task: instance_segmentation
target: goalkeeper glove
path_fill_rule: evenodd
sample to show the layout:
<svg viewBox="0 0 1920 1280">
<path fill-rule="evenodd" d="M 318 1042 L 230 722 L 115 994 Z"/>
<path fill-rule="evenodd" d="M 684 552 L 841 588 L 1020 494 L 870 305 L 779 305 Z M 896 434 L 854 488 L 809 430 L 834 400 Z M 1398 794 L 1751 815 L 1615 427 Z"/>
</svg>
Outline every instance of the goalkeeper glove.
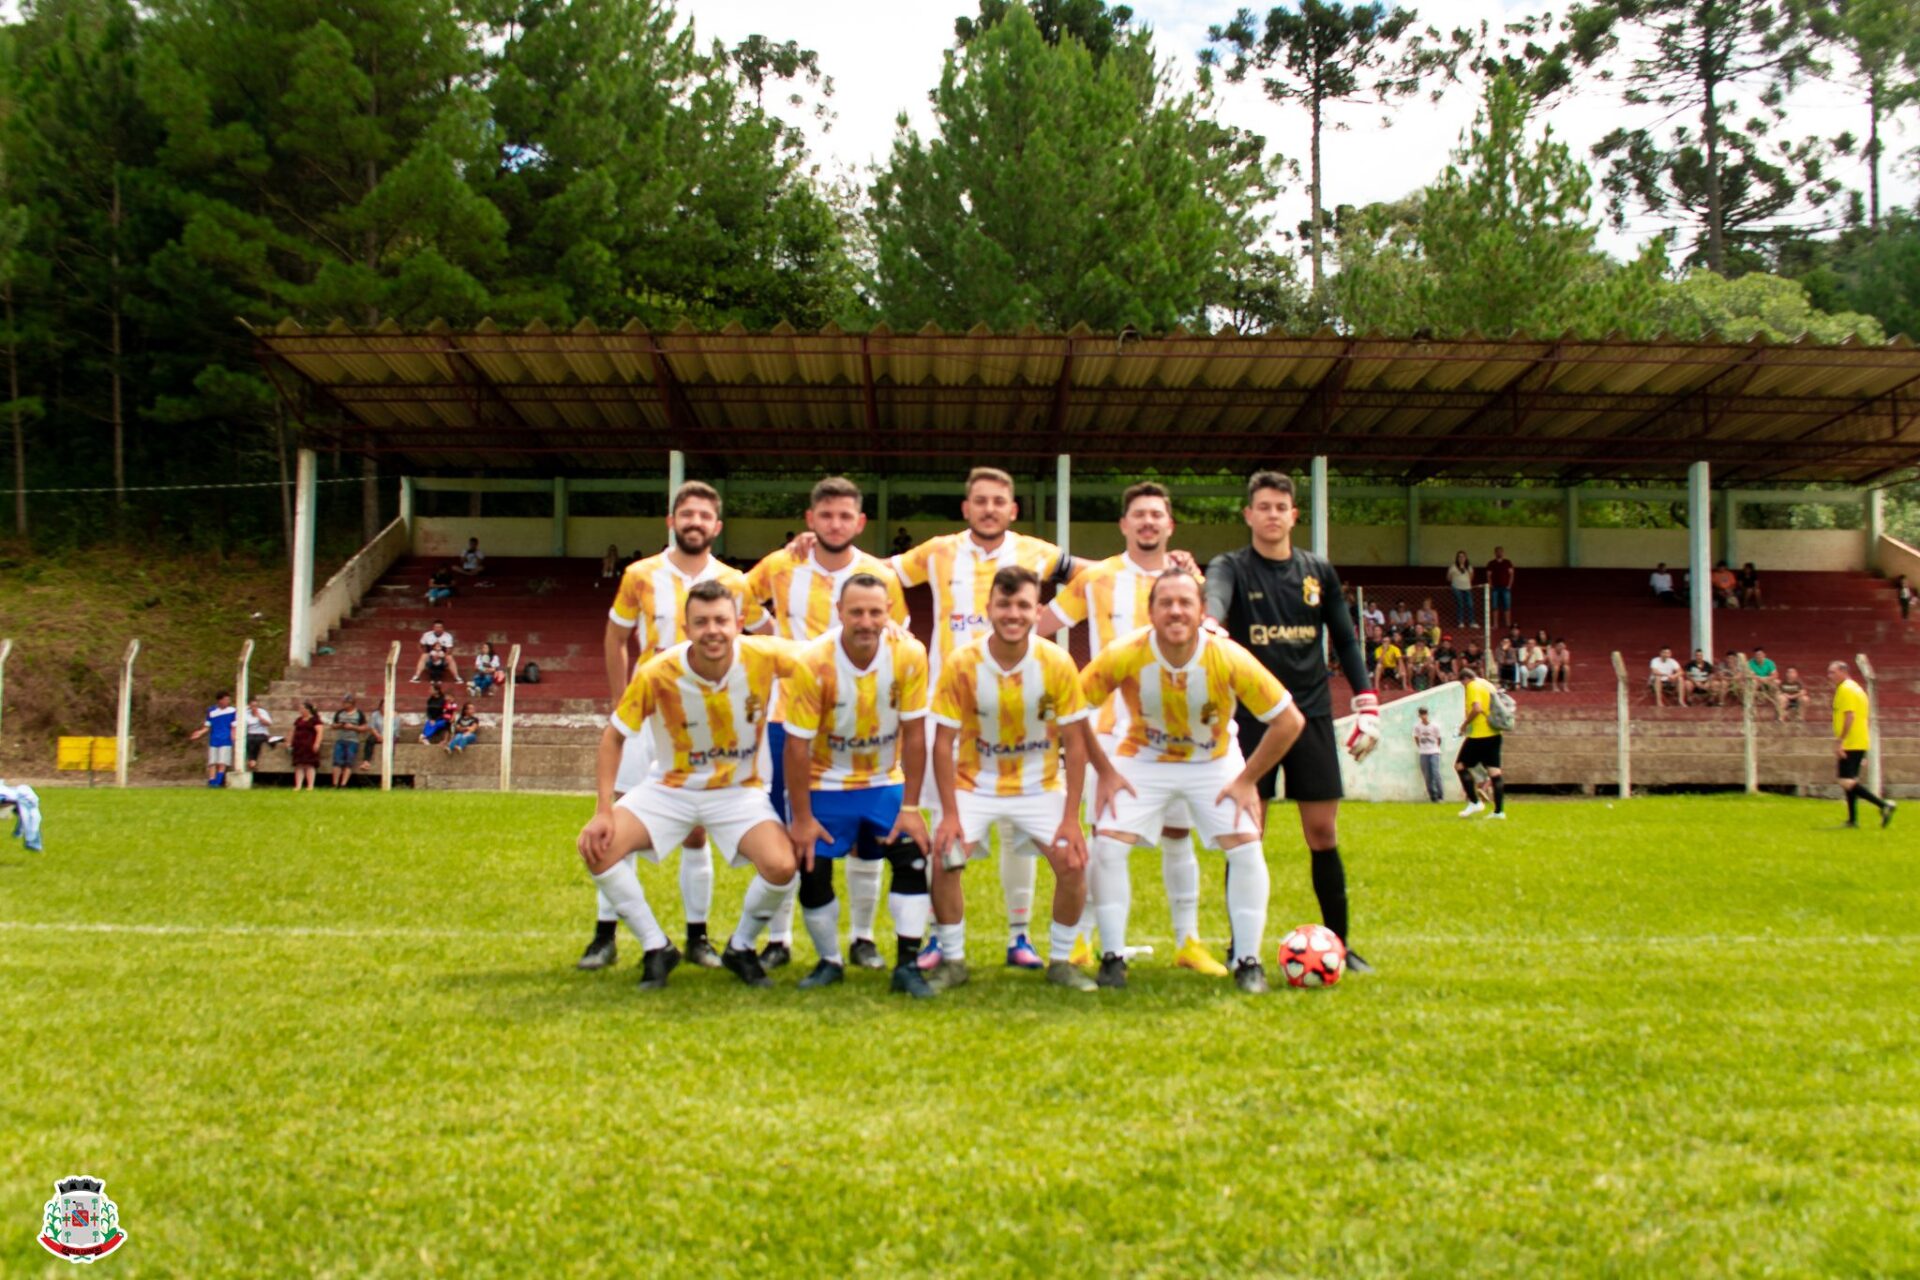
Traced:
<svg viewBox="0 0 1920 1280">
<path fill-rule="evenodd" d="M 1346 747 L 1355 762 L 1363 761 L 1378 745 L 1381 735 L 1378 697 L 1373 692 L 1363 692 L 1354 695 L 1350 704 L 1354 717 L 1353 727 L 1346 742 Z"/>
</svg>

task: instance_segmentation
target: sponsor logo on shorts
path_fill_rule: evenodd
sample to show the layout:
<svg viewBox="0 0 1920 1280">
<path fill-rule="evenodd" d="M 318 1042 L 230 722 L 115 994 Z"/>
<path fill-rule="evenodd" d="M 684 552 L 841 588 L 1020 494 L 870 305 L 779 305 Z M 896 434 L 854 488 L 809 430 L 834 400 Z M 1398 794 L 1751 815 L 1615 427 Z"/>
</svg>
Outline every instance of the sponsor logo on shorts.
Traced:
<svg viewBox="0 0 1920 1280">
<path fill-rule="evenodd" d="M 1147 744 L 1157 749 L 1178 748 L 1192 748 L 1201 752 L 1212 752 L 1218 743 L 1218 737 L 1201 740 L 1189 734 L 1170 734 L 1146 724 L 1143 729 Z"/>
</svg>

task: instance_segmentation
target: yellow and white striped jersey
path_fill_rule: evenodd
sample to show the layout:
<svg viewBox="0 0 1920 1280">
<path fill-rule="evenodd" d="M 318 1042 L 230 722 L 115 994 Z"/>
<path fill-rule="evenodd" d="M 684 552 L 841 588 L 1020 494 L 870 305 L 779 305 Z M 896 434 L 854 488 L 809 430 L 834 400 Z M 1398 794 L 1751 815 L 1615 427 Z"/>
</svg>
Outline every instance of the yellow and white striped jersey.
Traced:
<svg viewBox="0 0 1920 1280">
<path fill-rule="evenodd" d="M 612 723 L 628 736 L 644 731 L 650 718 L 656 746 L 650 778 L 668 787 L 710 791 L 730 786 L 766 788 L 766 781 L 758 776 L 757 754 L 776 682 L 797 670 L 801 645 L 771 636 L 745 636 L 736 638 L 732 664 L 718 682 L 708 682 L 691 669 L 689 642 L 680 642 L 640 665 L 612 716 Z"/>
<path fill-rule="evenodd" d="M 836 607 L 839 591 L 846 579 L 860 572 L 872 573 L 887 586 L 890 620 L 904 627 L 909 618 L 901 584 L 887 561 L 857 550 L 847 567 L 831 571 L 819 565 L 812 556 L 795 557 L 783 547 L 760 560 L 746 575 L 749 593 L 757 601 L 771 602 L 775 634 L 791 640 L 813 641 L 838 625 Z"/>
<path fill-rule="evenodd" d="M 953 652 L 939 678 L 930 713 L 934 722 L 957 729 L 957 789 L 1003 795 L 1034 794 L 1062 789 L 1061 727 L 1085 718 L 1087 711 L 1073 658 L 1060 646 L 1032 635 L 1026 655 L 1010 670 L 1003 670 L 988 652 L 985 638 L 966 643 Z"/>
<path fill-rule="evenodd" d="M 1232 640 L 1201 631 L 1195 653 L 1183 667 L 1173 667 L 1162 657 L 1155 632 L 1149 626 L 1118 639 L 1080 673 L 1080 685 L 1090 707 L 1121 700 L 1127 707 L 1126 728 L 1114 755 L 1151 762 L 1181 762 L 1223 758 L 1233 744 L 1233 720 L 1236 704 L 1243 704 L 1263 723 L 1273 720 L 1292 700 L 1283 685 L 1247 650 Z"/>
<path fill-rule="evenodd" d="M 1063 557 L 1059 548 L 1048 542 L 1008 530 L 996 552 L 983 552 L 968 531 L 938 536 L 892 558 L 892 566 L 903 586 L 930 585 L 933 597 L 933 621 L 930 644 L 930 669 L 936 683 L 947 659 L 959 647 L 991 630 L 986 615 L 992 578 L 1000 568 L 1019 564 L 1037 573 L 1044 582 L 1055 573 Z"/>
<path fill-rule="evenodd" d="M 1078 572 L 1056 595 L 1049 608 L 1067 628 L 1085 622 L 1089 624 L 1089 654 L 1096 658 L 1118 639 L 1150 624 L 1148 600 L 1154 582 L 1163 571 L 1144 569 L 1123 552 Z M 1094 728 L 1101 735 L 1119 736 L 1125 732 L 1127 709 L 1123 702 L 1115 698 L 1096 710 Z"/>
<path fill-rule="evenodd" d="M 899 746 L 902 725 L 927 715 L 928 693 L 927 651 L 905 630 L 888 629 L 872 662 L 865 670 L 854 665 L 842 642 L 843 631 L 836 629 L 807 645 L 799 654 L 798 669 L 781 683 L 787 735 L 810 740 L 810 788 L 828 791 L 854 790 L 903 783 Z"/>
<path fill-rule="evenodd" d="M 633 563 L 624 572 L 609 618 L 619 626 L 638 627 L 639 657 L 642 662 L 685 639 L 685 606 L 689 588 L 698 582 L 713 579 L 723 582 L 741 603 L 741 631 L 750 631 L 760 626 L 767 613 L 749 589 L 746 575 L 711 556 L 698 575 L 686 576 L 664 552 Z"/>
</svg>

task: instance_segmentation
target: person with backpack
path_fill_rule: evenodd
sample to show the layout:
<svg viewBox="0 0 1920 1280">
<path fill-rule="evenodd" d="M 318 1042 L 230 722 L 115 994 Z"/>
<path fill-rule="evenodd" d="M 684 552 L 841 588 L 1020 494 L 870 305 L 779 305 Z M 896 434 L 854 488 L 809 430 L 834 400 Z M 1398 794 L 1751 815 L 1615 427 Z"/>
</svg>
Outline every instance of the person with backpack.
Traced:
<svg viewBox="0 0 1920 1280">
<path fill-rule="evenodd" d="M 1467 803 L 1458 815 L 1469 819 L 1487 808 L 1477 794 L 1472 772 L 1477 767 L 1484 768 L 1491 782 L 1494 809 L 1490 817 L 1504 820 L 1504 784 L 1501 768 L 1501 752 L 1504 732 L 1513 726 L 1515 707 L 1514 699 L 1468 666 L 1460 671 L 1460 680 L 1464 687 L 1466 712 L 1458 734 L 1466 738 L 1457 757 L 1455 767 Z"/>
</svg>

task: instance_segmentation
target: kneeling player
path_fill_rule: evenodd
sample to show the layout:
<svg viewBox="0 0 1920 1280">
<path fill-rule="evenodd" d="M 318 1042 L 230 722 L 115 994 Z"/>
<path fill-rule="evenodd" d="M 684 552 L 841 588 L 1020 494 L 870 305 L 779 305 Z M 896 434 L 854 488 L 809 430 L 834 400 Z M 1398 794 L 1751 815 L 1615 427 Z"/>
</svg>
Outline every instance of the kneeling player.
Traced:
<svg viewBox="0 0 1920 1280">
<path fill-rule="evenodd" d="M 908 632 L 890 627 L 890 598 L 884 580 L 862 571 L 846 579 L 837 603 L 839 626 L 805 647 L 796 672 L 781 683 L 785 717 L 785 781 L 791 816 L 789 832 L 800 867 L 799 904 L 820 961 L 800 986 L 814 989 L 842 981 L 845 967 L 839 947 L 839 905 L 833 887 L 833 864 L 847 855 L 874 863 L 884 856 L 893 864 L 890 910 L 898 934 L 892 990 L 923 998 L 934 994 L 915 963 L 928 920 L 927 831 L 917 808 L 903 808 L 904 794 L 918 794 L 925 757 L 924 739 L 927 708 L 927 653 Z"/>
<path fill-rule="evenodd" d="M 1126 934 L 1130 904 L 1130 848 L 1155 840 L 1175 807 L 1189 809 L 1204 847 L 1224 851 L 1229 867 L 1227 902 L 1232 927 L 1234 978 L 1241 989 L 1255 994 L 1267 990 L 1260 955 L 1271 879 L 1261 843 L 1265 805 L 1258 798 L 1257 779 L 1280 762 L 1304 729 L 1305 719 L 1279 681 L 1234 641 L 1202 631 L 1202 589 L 1191 575 L 1170 572 L 1155 580 L 1147 599 L 1151 625 L 1113 643 L 1080 675 L 1081 688 L 1091 708 L 1119 695 L 1128 707 L 1127 728 L 1110 761 L 1096 741 L 1093 764 L 1101 782 L 1096 800 L 1092 887 L 1103 950 L 1098 985 L 1117 989 L 1126 985 Z M 1232 730 L 1236 706 L 1243 706 L 1266 727 L 1251 759 L 1243 761 Z"/>
<path fill-rule="evenodd" d="M 757 872 L 747 890 L 740 923 L 721 959 L 748 986 L 771 986 L 755 948 L 776 908 L 795 891 L 797 876 L 792 846 L 757 773 L 757 756 L 775 681 L 795 671 L 798 645 L 771 637 L 740 637 L 738 601 L 722 582 L 704 581 L 689 587 L 685 615 L 688 639 L 647 661 L 634 675 L 602 738 L 598 760 L 598 801 L 595 815 L 579 834 L 578 849 L 595 882 L 643 946 L 642 990 L 662 988 L 680 957 L 656 921 L 627 853 L 639 851 L 657 861 L 699 826 L 714 836 L 733 867 L 751 864 Z M 615 802 L 612 794 L 625 737 L 645 731 L 650 717 L 657 748 L 648 779 Z"/>
<path fill-rule="evenodd" d="M 1062 648 L 1033 635 L 1041 591 L 1038 575 L 1025 567 L 1009 566 L 993 575 L 987 608 L 990 633 L 955 650 L 944 664 L 930 714 L 936 725 L 933 766 L 943 812 L 934 840 L 933 902 L 942 959 L 928 977 L 938 990 L 968 981 L 961 871 L 969 859 L 985 855 L 989 830 L 1000 821 L 1013 833 L 1015 847 L 1040 849 L 1056 875 L 1047 980 L 1074 990 L 1095 990 L 1095 983 L 1070 962 L 1074 931 L 1085 904 L 1087 851 L 1077 816 L 1087 760 L 1086 712 L 1073 660 Z M 1019 855 L 1003 846 L 1002 858 Z"/>
</svg>

